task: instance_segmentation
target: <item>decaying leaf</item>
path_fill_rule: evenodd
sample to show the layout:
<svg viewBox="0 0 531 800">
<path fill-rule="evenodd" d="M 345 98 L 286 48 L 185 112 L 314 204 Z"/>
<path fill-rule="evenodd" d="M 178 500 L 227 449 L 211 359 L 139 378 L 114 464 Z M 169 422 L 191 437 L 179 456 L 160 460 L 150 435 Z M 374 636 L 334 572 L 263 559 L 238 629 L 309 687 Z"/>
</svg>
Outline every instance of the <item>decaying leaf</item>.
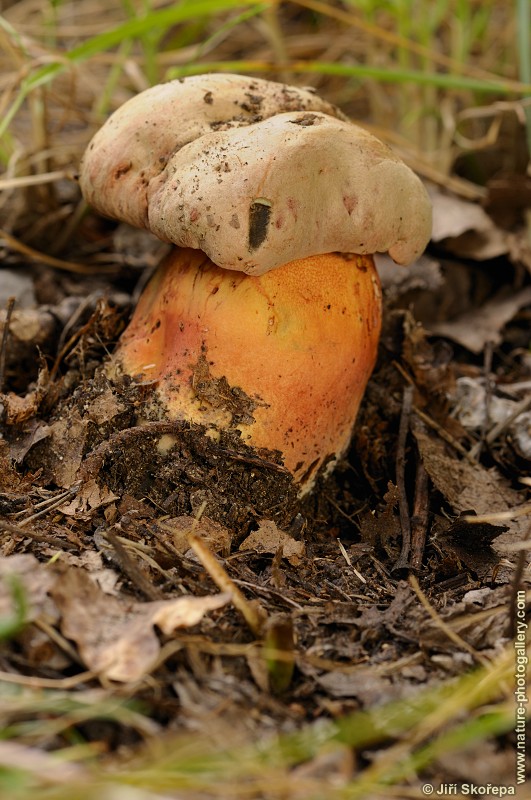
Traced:
<svg viewBox="0 0 531 800">
<path fill-rule="evenodd" d="M 98 508 L 108 505 L 118 499 L 118 495 L 115 494 L 105 486 L 99 486 L 97 482 L 94 478 L 90 478 L 83 482 L 81 489 L 73 500 L 64 504 L 61 508 L 61 512 L 67 516 L 80 518 L 81 516 L 93 511 Z"/>
<path fill-rule="evenodd" d="M 254 550 L 259 553 L 267 553 L 276 554 L 279 549 L 282 548 L 282 556 L 286 559 L 294 566 L 300 563 L 305 551 L 304 542 L 296 540 L 285 532 L 279 529 L 273 521 L 269 520 L 261 520 L 259 524 L 258 530 L 254 531 L 244 540 L 240 546 L 239 550 Z"/>
<path fill-rule="evenodd" d="M 126 602 L 104 594 L 99 588 L 83 571 L 67 569 L 51 590 L 51 594 L 62 615 L 61 628 L 63 635 L 77 643 L 81 657 L 87 668 L 108 679 L 126 683 L 138 681 L 154 667 L 160 650 L 160 644 L 154 629 L 155 624 L 168 636 L 177 628 L 193 626 L 209 611 L 222 607 L 231 599 L 228 594 L 202 597 L 185 596 L 164 601 L 146 603 Z"/>
<path fill-rule="evenodd" d="M 189 536 L 192 532 L 203 539 L 211 551 L 225 557 L 229 555 L 233 537 L 230 531 L 219 523 L 215 522 L 204 516 L 199 521 L 195 518 L 190 516 L 180 516 L 162 521 L 158 523 L 161 532 L 169 536 L 171 543 L 180 553 L 184 554 L 190 550 Z"/>
<path fill-rule="evenodd" d="M 478 432 L 488 429 L 495 425 L 500 426 L 507 431 L 515 448 L 521 457 L 531 461 L 531 411 L 522 411 L 522 403 L 508 397 L 499 396 L 495 390 L 488 393 L 484 378 L 463 376 L 457 379 L 454 394 L 451 399 L 453 404 L 453 414 L 465 429 Z M 528 397 L 523 403 L 526 408 L 531 407 L 531 403 Z M 506 392 L 509 387 L 502 387 Z"/>
<path fill-rule="evenodd" d="M 16 575 L 22 585 L 28 609 L 26 616 L 27 621 L 34 621 L 44 612 L 48 623 L 60 621 L 61 633 L 77 645 L 81 659 L 88 669 L 107 679 L 123 682 L 133 682 L 139 680 L 155 666 L 160 649 L 160 643 L 155 631 L 155 625 L 166 635 L 171 635 L 176 629 L 196 625 L 208 611 L 220 608 L 230 600 L 229 594 L 198 597 L 188 595 L 161 601 L 143 603 L 121 599 L 106 594 L 84 569 L 59 564 L 52 566 L 41 565 L 32 555 L 18 555 L 0 559 L 0 616 L 10 618 L 12 610 L 12 595 L 8 577 Z M 26 645 L 35 647 L 28 638 Z"/>
<path fill-rule="evenodd" d="M 20 554 L 0 559 L 0 618 L 6 618 L 11 615 L 13 599 L 9 581 L 14 578 L 18 579 L 24 593 L 26 608 L 26 621 L 33 621 L 44 609 L 48 614 L 52 613 L 51 603 L 47 598 L 48 592 L 55 582 L 55 578 L 51 571 L 40 565 L 36 558 L 30 554 Z"/>
<path fill-rule="evenodd" d="M 401 268 L 395 264 L 389 256 L 381 254 L 375 254 L 375 261 L 387 302 L 392 302 L 397 298 L 411 292 L 420 290 L 431 292 L 437 292 L 443 284 L 443 278 L 439 263 L 424 255 L 406 268 Z"/>
<path fill-rule="evenodd" d="M 45 365 L 39 371 L 35 388 L 24 396 L 20 396 L 12 392 L 8 392 L 4 394 L 0 394 L 0 407 L 5 415 L 5 420 L 8 425 L 16 425 L 22 423 L 27 420 L 36 415 L 40 405 L 47 392 L 49 386 L 48 382 L 49 374 Z"/>
<path fill-rule="evenodd" d="M 497 587 L 493 589 L 486 588 L 469 592 L 464 596 L 463 600 L 441 610 L 440 615 L 443 622 L 455 633 L 477 650 L 492 649 L 496 650 L 507 641 L 509 614 L 505 587 Z M 420 641 L 423 647 L 442 650 L 455 648 L 444 629 L 434 620 L 428 620 L 422 627 L 420 633 Z"/>
<path fill-rule="evenodd" d="M 415 438 L 425 467 L 434 485 L 457 513 L 471 511 L 478 515 L 491 514 L 495 512 L 515 510 L 522 505 L 522 497 L 496 469 L 488 469 L 479 464 L 473 464 L 465 460 L 459 460 L 449 455 L 443 442 L 416 425 L 414 429 Z M 515 513 L 515 518 L 508 523 L 509 529 L 508 534 L 502 534 L 500 540 L 506 541 L 515 536 L 520 538 L 524 535 L 527 523 L 518 518 Z"/>
<path fill-rule="evenodd" d="M 465 347 L 473 353 L 481 353 L 488 343 L 496 345 L 502 341 L 502 331 L 506 324 L 513 319 L 520 310 L 531 303 L 531 286 L 509 295 L 505 292 L 483 304 L 480 308 L 465 313 L 452 320 L 436 323 L 429 326 L 431 333 L 449 338 Z"/>
<path fill-rule="evenodd" d="M 432 240 L 437 243 L 444 241 L 446 249 L 459 256 L 480 260 L 494 258 L 507 253 L 509 249 L 506 233 L 495 225 L 493 221 L 479 205 L 452 195 L 446 194 L 432 186 L 430 190 L 430 195 L 433 205 L 433 219 Z"/>
</svg>

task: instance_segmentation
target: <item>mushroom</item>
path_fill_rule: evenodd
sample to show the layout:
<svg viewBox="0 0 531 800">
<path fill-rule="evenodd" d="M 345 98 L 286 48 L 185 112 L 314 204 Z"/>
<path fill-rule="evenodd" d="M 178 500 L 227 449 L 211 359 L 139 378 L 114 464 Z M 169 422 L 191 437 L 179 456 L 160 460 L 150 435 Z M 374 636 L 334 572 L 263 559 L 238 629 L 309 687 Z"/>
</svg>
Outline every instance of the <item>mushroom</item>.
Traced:
<svg viewBox="0 0 531 800">
<path fill-rule="evenodd" d="M 397 263 L 408 264 L 424 250 L 431 233 L 431 205 L 422 183 L 412 171 L 379 140 L 347 120 L 340 111 L 308 90 L 236 75 L 202 75 L 153 87 L 128 101 L 111 116 L 89 144 L 81 165 L 80 183 L 84 196 L 100 213 L 148 229 L 174 246 L 147 286 L 112 359 L 111 370 L 154 385 L 153 400 L 143 412 L 146 417 L 157 413 L 201 424 L 213 438 L 223 429 L 238 429 L 244 442 L 255 449 L 279 450 L 302 495 L 312 489 L 320 470 L 330 470 L 348 447 L 358 408 L 375 361 L 381 324 L 381 292 L 372 254 L 387 251 Z"/>
</svg>

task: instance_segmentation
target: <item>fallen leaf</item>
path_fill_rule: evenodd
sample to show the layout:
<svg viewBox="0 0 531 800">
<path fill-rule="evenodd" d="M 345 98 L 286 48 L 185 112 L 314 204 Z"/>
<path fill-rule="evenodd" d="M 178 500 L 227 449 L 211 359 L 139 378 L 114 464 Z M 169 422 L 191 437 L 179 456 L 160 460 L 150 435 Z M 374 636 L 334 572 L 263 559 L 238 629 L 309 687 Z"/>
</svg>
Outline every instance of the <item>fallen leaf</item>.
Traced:
<svg viewBox="0 0 531 800">
<path fill-rule="evenodd" d="M 480 464 L 473 464 L 449 454 L 443 441 L 425 431 L 421 426 L 414 424 L 413 429 L 414 434 L 424 466 L 436 488 L 448 502 L 455 512 L 459 513 L 472 511 L 478 516 L 491 514 L 497 512 L 516 511 L 522 504 L 523 498 L 495 468 L 487 469 Z M 505 543 L 522 538 L 526 531 L 527 521 L 517 517 L 515 512 L 515 518 L 507 522 L 509 530 L 494 541 L 493 546 L 499 541 Z"/>
<path fill-rule="evenodd" d="M 502 586 L 494 589 L 485 588 L 474 593 L 470 592 L 460 601 L 444 608 L 440 613 L 441 620 L 455 633 L 477 650 L 497 649 L 507 637 L 508 623 L 508 614 L 506 588 Z M 425 648 L 444 650 L 454 650 L 456 646 L 449 637 L 446 631 L 434 620 L 427 620 L 420 632 L 420 644 Z"/>
<path fill-rule="evenodd" d="M 155 624 L 168 636 L 177 628 L 194 626 L 209 611 L 222 607 L 231 599 L 229 594 L 200 597 L 187 596 L 147 603 L 126 602 L 105 594 L 87 574 L 81 570 L 59 568 L 61 576 L 50 592 L 62 615 L 61 628 L 63 635 L 76 643 L 81 657 L 87 668 L 110 680 L 126 683 L 138 681 L 152 670 L 156 663 L 160 649 L 159 640 L 154 629 Z"/>
<path fill-rule="evenodd" d="M 499 344 L 502 340 L 502 331 L 506 324 L 524 307 L 531 304 L 531 286 L 509 296 L 505 294 L 499 295 L 486 303 L 479 308 L 463 314 L 452 320 L 428 325 L 430 333 L 448 338 L 458 343 L 472 352 L 478 354 L 482 352 L 488 343 Z"/>
<path fill-rule="evenodd" d="M 440 264 L 427 256 L 423 256 L 406 268 L 398 266 L 390 257 L 382 254 L 375 254 L 374 259 L 387 301 L 392 302 L 407 293 L 420 290 L 431 292 L 437 292 L 443 284 L 443 279 Z"/>
<path fill-rule="evenodd" d="M 209 611 L 217 609 L 228 603 L 231 598 L 230 592 L 216 595 L 199 597 L 193 596 L 185 596 L 166 601 L 161 601 L 145 604 L 140 611 L 146 621 L 158 626 L 166 636 L 171 634 L 178 628 L 191 627 L 199 623 L 205 614 Z"/>
<path fill-rule="evenodd" d="M 444 241 L 444 248 L 456 255 L 477 260 L 483 260 L 495 258 L 508 253 L 509 249 L 507 234 L 502 229 L 498 227 L 483 209 L 479 205 L 452 195 L 445 194 L 435 187 L 430 187 L 430 195 L 433 207 L 433 217 L 432 240 L 437 243 Z"/>
<path fill-rule="evenodd" d="M 258 553 L 267 553 L 276 554 L 280 547 L 282 549 L 282 556 L 286 559 L 294 566 L 298 565 L 305 552 L 304 542 L 296 540 L 285 532 L 279 529 L 273 521 L 269 520 L 260 521 L 258 530 L 254 531 L 241 543 L 239 550 L 253 550 Z"/>
<path fill-rule="evenodd" d="M 173 547 L 183 555 L 190 550 L 189 536 L 192 532 L 205 541 L 211 551 L 225 557 L 229 556 L 233 537 L 230 531 L 219 523 L 215 522 L 204 516 L 199 521 L 193 516 L 180 516 L 156 522 L 162 534 L 168 536 Z"/>
<path fill-rule="evenodd" d="M 39 369 L 37 380 L 36 388 L 22 397 L 12 392 L 8 392 L 5 394 L 0 394 L 0 409 L 3 405 L 6 425 L 15 426 L 35 416 L 49 388 L 49 375 L 48 370 L 45 366 Z"/>
<path fill-rule="evenodd" d="M 9 452 L 11 457 L 16 464 L 21 464 L 29 451 L 39 442 L 51 435 L 51 426 L 34 419 L 29 421 L 25 428 L 25 432 L 21 435 L 17 435 L 9 445 Z"/>
<path fill-rule="evenodd" d="M 84 481 L 81 489 L 75 498 L 71 501 L 61 506 L 60 511 L 66 516 L 79 517 L 107 505 L 119 499 L 119 496 L 115 494 L 105 486 L 99 486 L 95 479 L 91 478 Z"/>
<path fill-rule="evenodd" d="M 0 558 L 0 618 L 11 617 L 13 610 L 13 600 L 10 579 L 18 578 L 24 592 L 26 607 L 26 613 L 25 617 L 28 622 L 35 620 L 44 609 L 53 617 L 47 594 L 55 582 L 55 578 L 51 571 L 42 566 L 32 554 L 18 554 Z"/>
</svg>

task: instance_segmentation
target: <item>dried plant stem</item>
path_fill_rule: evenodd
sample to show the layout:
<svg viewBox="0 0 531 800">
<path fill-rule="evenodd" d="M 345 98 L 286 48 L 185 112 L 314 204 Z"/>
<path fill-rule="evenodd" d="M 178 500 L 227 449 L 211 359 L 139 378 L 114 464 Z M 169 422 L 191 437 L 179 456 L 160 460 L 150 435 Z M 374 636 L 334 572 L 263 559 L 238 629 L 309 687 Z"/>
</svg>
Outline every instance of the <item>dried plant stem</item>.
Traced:
<svg viewBox="0 0 531 800">
<path fill-rule="evenodd" d="M 94 266 L 65 261 L 55 258 L 40 252 L 28 246 L 9 234 L 6 230 L 0 229 L 0 239 L 4 240 L 10 248 L 35 261 L 44 263 L 50 266 L 64 271 L 87 275 L 96 274 L 112 274 L 117 272 L 117 266 Z"/>
<path fill-rule="evenodd" d="M 153 584 L 139 567 L 135 560 L 131 557 L 126 547 L 116 534 L 110 530 L 106 530 L 103 534 L 113 549 L 122 570 L 142 593 L 151 601 L 157 601 L 162 599 L 163 595 Z"/>
<path fill-rule="evenodd" d="M 420 587 L 417 578 L 413 575 L 409 575 L 409 582 L 422 605 L 432 619 L 436 624 L 456 646 L 468 652 L 474 659 L 477 662 L 483 666 L 488 668 L 490 665 L 490 661 L 480 654 L 445 622 L 433 607 Z"/>
<path fill-rule="evenodd" d="M 291 83 L 293 78 L 287 67 L 289 60 L 285 39 L 279 17 L 279 0 L 272 0 L 262 13 L 262 19 L 265 24 L 265 28 L 275 59 L 276 64 L 281 80 L 286 83 Z"/>
<path fill-rule="evenodd" d="M 222 592 L 227 592 L 231 594 L 233 604 L 242 615 L 255 636 L 260 637 L 263 630 L 266 615 L 262 607 L 257 601 L 251 602 L 245 598 L 223 567 L 199 536 L 192 532 L 189 537 L 190 546 L 214 582 Z"/>
</svg>

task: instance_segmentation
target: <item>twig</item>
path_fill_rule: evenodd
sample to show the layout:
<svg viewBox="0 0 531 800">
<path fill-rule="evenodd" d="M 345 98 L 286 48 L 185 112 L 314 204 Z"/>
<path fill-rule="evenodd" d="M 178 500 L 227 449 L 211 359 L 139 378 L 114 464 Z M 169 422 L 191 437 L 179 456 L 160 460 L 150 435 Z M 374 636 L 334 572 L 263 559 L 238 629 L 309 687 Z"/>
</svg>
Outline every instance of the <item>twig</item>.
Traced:
<svg viewBox="0 0 531 800">
<path fill-rule="evenodd" d="M 40 507 L 39 511 L 20 521 L 19 527 L 23 528 L 30 523 L 64 504 L 67 499 L 76 495 L 80 488 L 81 484 L 80 480 L 71 487 L 53 498 L 49 498 L 35 507 Z"/>
<path fill-rule="evenodd" d="M 419 455 L 416 471 L 415 491 L 413 507 L 413 512 L 411 518 L 411 568 L 416 571 L 421 569 L 426 537 L 428 522 L 429 500 L 429 476 Z"/>
<path fill-rule="evenodd" d="M 255 636 L 261 636 L 266 616 L 264 609 L 257 601 L 251 602 L 247 600 L 234 583 L 228 574 L 206 545 L 202 539 L 193 532 L 189 536 L 190 546 L 214 582 L 222 592 L 229 592 L 232 596 L 232 601 L 237 610 L 241 613 L 249 627 Z"/>
<path fill-rule="evenodd" d="M 450 445 L 471 464 L 475 467 L 477 467 L 477 462 L 471 453 L 464 448 L 460 443 L 438 423 L 418 408 L 419 407 L 413 406 L 413 411 L 417 417 L 430 428 L 438 433 L 438 434 L 446 443 Z"/>
<path fill-rule="evenodd" d="M 393 568 L 394 570 L 408 568 L 411 543 L 411 528 L 405 477 L 405 466 L 406 458 L 405 454 L 407 437 L 409 429 L 413 397 L 413 386 L 409 385 L 404 388 L 402 407 L 399 429 L 396 460 L 396 482 L 399 494 L 399 511 L 402 536 L 402 547 L 400 555 Z"/>
<path fill-rule="evenodd" d="M 107 530 L 102 533 L 113 549 L 123 572 L 130 578 L 137 587 L 149 600 L 156 601 L 161 599 L 161 594 L 153 584 L 146 577 L 129 554 L 126 548 L 115 534 L 111 530 Z"/>
<path fill-rule="evenodd" d="M 465 458 L 475 467 L 477 467 L 477 461 L 466 448 L 461 445 L 455 438 L 438 423 L 415 405 L 413 405 L 412 410 L 419 419 L 426 424 L 426 426 L 435 431 L 444 441 L 450 445 L 461 455 Z M 394 366 L 411 387 L 415 385 L 411 377 L 403 367 L 398 362 L 393 362 Z"/>
<path fill-rule="evenodd" d="M 354 566 L 351 561 L 350 557 L 341 541 L 338 536 L 337 540 L 340 550 L 345 560 L 356 576 L 363 584 L 367 583 L 366 579 L 363 576 Z"/>
<path fill-rule="evenodd" d="M 7 301 L 6 317 L 2 334 L 2 337 L 0 345 L 0 392 L 2 392 L 4 387 L 6 354 L 9 334 L 10 323 L 16 300 L 15 296 L 10 296 Z"/>
<path fill-rule="evenodd" d="M 37 542 L 47 544 L 60 550 L 76 550 L 77 546 L 53 537 L 38 533 L 32 529 L 24 528 L 19 525 L 15 525 L 5 520 L 0 519 L 0 528 L 12 534 L 25 538 L 30 538 Z"/>
<path fill-rule="evenodd" d="M 51 384 L 55 379 L 60 365 L 63 359 L 79 340 L 93 329 L 94 324 L 98 317 L 99 307 L 101 300 L 99 300 L 86 323 L 73 333 L 67 341 L 63 343 L 63 336 L 61 337 L 59 345 L 60 347 L 49 375 L 49 380 Z M 74 314 L 74 318 L 79 317 L 93 298 L 92 294 L 82 302 Z"/>
<path fill-rule="evenodd" d="M 481 524 L 485 523 L 494 525 L 498 523 L 510 522 L 519 517 L 531 515 L 531 503 L 527 503 L 520 506 L 504 511 L 487 513 L 488 514 L 474 515 L 470 514 L 462 516 L 461 520 L 467 523 L 476 524 Z"/>
<path fill-rule="evenodd" d="M 118 271 L 116 266 L 93 266 L 85 264 L 71 262 L 55 258 L 40 252 L 19 241 L 4 230 L 0 228 L 0 239 L 4 240 L 10 248 L 35 261 L 44 263 L 52 267 L 66 271 L 86 275 L 114 274 Z"/>
<path fill-rule="evenodd" d="M 461 649 L 463 649 L 471 655 L 477 662 L 485 667 L 491 666 L 489 660 L 479 653 L 444 621 L 430 603 L 428 599 L 420 587 L 417 579 L 412 573 L 409 577 L 409 582 L 422 605 L 436 625 L 447 635 L 449 639 Z"/>
<path fill-rule="evenodd" d="M 228 449 L 220 448 L 219 452 L 231 459 L 235 461 L 270 470 L 283 474 L 289 475 L 290 473 L 288 469 L 282 465 L 260 457 L 253 457 L 246 455 L 244 455 Z"/>
<path fill-rule="evenodd" d="M 39 617 L 34 622 L 35 626 L 37 627 L 61 650 L 73 661 L 79 665 L 83 665 L 83 662 L 73 646 L 56 629 L 43 618 Z"/>
<path fill-rule="evenodd" d="M 477 447 L 477 452 L 473 452 L 474 457 L 479 457 L 482 449 L 486 442 L 487 431 L 490 426 L 491 418 L 491 411 L 493 391 L 493 383 L 491 375 L 492 368 L 493 348 L 493 341 L 487 341 L 484 351 L 483 373 L 485 385 L 484 406 L 484 419 L 480 435 L 480 440 L 473 449 L 475 451 Z"/>
<path fill-rule="evenodd" d="M 28 187 L 41 185 L 47 183 L 52 183 L 67 178 L 73 180 L 71 173 L 65 170 L 51 172 L 17 177 L 5 178 L 0 179 L 0 192 L 15 189 L 19 189 Z"/>
</svg>

